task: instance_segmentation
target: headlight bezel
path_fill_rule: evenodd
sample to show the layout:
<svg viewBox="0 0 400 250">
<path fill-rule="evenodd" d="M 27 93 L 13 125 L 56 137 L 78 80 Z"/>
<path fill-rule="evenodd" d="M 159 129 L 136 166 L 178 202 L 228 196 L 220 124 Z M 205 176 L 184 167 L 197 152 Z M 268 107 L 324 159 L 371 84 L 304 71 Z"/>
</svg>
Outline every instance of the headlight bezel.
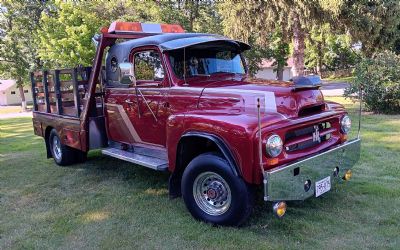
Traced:
<svg viewBox="0 0 400 250">
<path fill-rule="evenodd" d="M 276 134 L 271 134 L 271 135 L 267 137 L 265 145 L 267 155 L 274 158 L 278 156 L 282 153 L 283 149 L 283 142 L 280 136 Z"/>
<path fill-rule="evenodd" d="M 348 134 L 351 130 L 352 123 L 351 119 L 348 114 L 346 114 L 342 116 L 340 120 L 340 129 L 343 134 Z"/>
</svg>

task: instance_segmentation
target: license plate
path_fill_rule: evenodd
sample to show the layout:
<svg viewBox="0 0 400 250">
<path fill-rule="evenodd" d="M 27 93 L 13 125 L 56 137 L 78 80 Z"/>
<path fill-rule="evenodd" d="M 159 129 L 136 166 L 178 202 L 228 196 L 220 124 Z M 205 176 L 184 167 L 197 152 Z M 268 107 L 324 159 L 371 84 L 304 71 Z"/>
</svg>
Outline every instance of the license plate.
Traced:
<svg viewBox="0 0 400 250">
<path fill-rule="evenodd" d="M 315 196 L 317 197 L 327 192 L 331 189 L 331 181 L 330 176 L 329 176 L 325 178 L 316 182 L 315 187 Z"/>
</svg>

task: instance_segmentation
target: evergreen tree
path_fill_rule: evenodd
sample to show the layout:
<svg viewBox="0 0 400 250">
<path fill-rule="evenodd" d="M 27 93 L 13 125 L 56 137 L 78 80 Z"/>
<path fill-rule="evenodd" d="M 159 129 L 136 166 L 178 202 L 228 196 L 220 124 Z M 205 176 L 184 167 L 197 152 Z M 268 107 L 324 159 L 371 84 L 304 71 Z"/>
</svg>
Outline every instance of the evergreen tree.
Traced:
<svg viewBox="0 0 400 250">
<path fill-rule="evenodd" d="M 346 34 L 336 34 L 328 24 L 320 26 L 314 26 L 311 30 L 306 42 L 305 61 L 307 68 L 311 69 L 315 72 L 320 75 L 322 70 L 328 70 L 347 69 L 354 67 L 360 56 L 358 50 L 353 48 L 354 46 L 350 35 Z"/>
<path fill-rule="evenodd" d="M 322 0 L 305 1 L 297 0 L 282 0 L 266 1 L 250 0 L 245 2 L 234 0 L 225 0 L 220 7 L 220 12 L 224 20 L 224 29 L 225 33 L 240 39 L 247 41 L 250 36 L 257 35 L 257 41 L 262 44 L 267 43 L 268 34 L 279 28 L 283 29 L 283 36 L 293 41 L 293 49 L 294 67 L 295 75 L 302 75 L 304 72 L 304 62 L 305 40 L 308 29 L 314 25 L 333 20 L 338 14 L 342 4 L 342 0 L 337 0 L 335 4 L 331 3 L 334 1 Z"/>
<path fill-rule="evenodd" d="M 360 0 L 356 1 L 346 1 L 341 13 L 340 14 L 340 22 L 342 26 L 347 27 L 346 31 L 350 34 L 354 42 L 361 42 L 363 51 L 367 56 L 371 56 L 375 52 L 390 49 L 395 49 L 396 41 L 400 39 L 400 1 L 396 0 L 376 0 L 372 1 L 366 0 Z"/>
<path fill-rule="evenodd" d="M 286 35 L 293 41 L 294 70 L 296 75 L 302 75 L 304 67 L 305 42 L 312 28 L 323 29 L 323 24 L 331 24 L 335 29 L 335 33 L 350 34 L 353 42 L 361 42 L 363 50 L 367 55 L 371 55 L 374 51 L 384 49 L 395 47 L 400 35 L 399 29 L 400 25 L 400 1 L 396 0 L 356 0 L 352 1 L 336 0 L 313 0 L 309 1 L 301 0 L 276 0 L 266 1 L 250 0 L 246 1 L 230 0 L 226 0 L 221 3 L 219 8 L 223 21 L 225 33 L 234 37 L 247 41 L 250 36 L 257 36 L 260 43 L 266 42 L 267 34 L 276 30 L 277 27 L 283 27 Z"/>
</svg>

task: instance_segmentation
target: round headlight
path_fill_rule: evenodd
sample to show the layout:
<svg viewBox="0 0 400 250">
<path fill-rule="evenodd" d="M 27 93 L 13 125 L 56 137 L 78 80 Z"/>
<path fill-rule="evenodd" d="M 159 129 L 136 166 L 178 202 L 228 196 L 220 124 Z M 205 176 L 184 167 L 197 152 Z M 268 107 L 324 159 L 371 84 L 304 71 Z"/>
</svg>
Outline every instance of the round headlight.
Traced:
<svg viewBox="0 0 400 250">
<path fill-rule="evenodd" d="M 266 150 L 268 154 L 272 157 L 276 157 L 277 156 L 282 152 L 283 144 L 283 143 L 281 139 L 278 135 L 274 134 L 275 135 L 271 135 L 267 140 L 266 145 Z"/>
<path fill-rule="evenodd" d="M 351 127 L 351 120 L 349 116 L 348 115 L 344 115 L 341 120 L 341 131 L 346 134 L 350 131 Z"/>
</svg>

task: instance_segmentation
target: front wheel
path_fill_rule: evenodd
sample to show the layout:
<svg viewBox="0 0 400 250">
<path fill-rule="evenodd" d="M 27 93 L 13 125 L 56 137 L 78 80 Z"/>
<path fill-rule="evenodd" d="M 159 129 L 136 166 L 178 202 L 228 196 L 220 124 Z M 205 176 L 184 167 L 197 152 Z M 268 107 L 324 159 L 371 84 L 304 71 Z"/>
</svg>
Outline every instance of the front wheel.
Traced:
<svg viewBox="0 0 400 250">
<path fill-rule="evenodd" d="M 245 182 L 239 177 L 235 175 L 230 168 L 229 163 L 219 155 L 214 153 L 205 153 L 193 159 L 185 170 L 182 179 L 182 195 L 186 205 L 193 217 L 200 220 L 214 224 L 220 225 L 237 226 L 243 223 L 251 213 L 253 205 L 253 193 Z"/>
</svg>

